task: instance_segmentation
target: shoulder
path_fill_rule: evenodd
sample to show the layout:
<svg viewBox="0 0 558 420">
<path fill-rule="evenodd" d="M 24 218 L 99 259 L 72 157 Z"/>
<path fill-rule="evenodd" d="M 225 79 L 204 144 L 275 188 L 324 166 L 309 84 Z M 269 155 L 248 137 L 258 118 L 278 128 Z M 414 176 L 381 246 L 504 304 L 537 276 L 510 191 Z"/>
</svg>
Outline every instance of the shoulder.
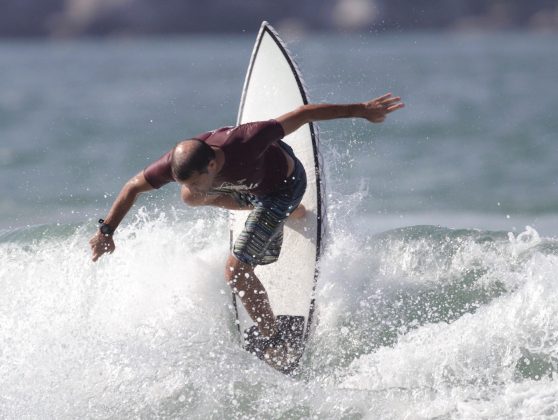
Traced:
<svg viewBox="0 0 558 420">
<path fill-rule="evenodd" d="M 166 153 L 158 159 L 146 167 L 143 171 L 144 176 L 147 181 L 152 187 L 157 189 L 166 184 L 175 180 L 172 175 L 171 163 L 172 159 L 173 148 Z"/>
<path fill-rule="evenodd" d="M 239 134 L 240 133 L 247 137 L 270 137 L 275 139 L 279 139 L 284 137 L 284 131 L 282 126 L 277 120 L 273 119 L 268 119 L 270 120 L 247 122 L 249 123 L 242 124 L 236 127 L 235 130 L 239 130 Z"/>
</svg>

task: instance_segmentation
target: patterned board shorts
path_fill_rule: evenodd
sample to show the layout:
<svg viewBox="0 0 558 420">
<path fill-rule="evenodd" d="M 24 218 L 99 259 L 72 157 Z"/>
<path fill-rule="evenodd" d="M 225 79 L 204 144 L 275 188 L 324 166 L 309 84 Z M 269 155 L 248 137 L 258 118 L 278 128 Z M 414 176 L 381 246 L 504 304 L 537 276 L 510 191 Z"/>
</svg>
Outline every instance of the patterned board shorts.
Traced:
<svg viewBox="0 0 558 420">
<path fill-rule="evenodd" d="M 291 176 L 286 180 L 285 187 L 266 196 L 257 196 L 247 193 L 232 193 L 235 199 L 242 207 L 253 206 L 253 210 L 249 214 L 244 228 L 235 241 L 232 252 L 237 259 L 252 266 L 269 264 L 275 262 L 279 258 L 283 237 L 283 226 L 289 214 L 297 208 L 303 197 L 306 187 L 306 174 L 302 163 L 292 154 L 295 161 L 295 167 Z"/>
</svg>

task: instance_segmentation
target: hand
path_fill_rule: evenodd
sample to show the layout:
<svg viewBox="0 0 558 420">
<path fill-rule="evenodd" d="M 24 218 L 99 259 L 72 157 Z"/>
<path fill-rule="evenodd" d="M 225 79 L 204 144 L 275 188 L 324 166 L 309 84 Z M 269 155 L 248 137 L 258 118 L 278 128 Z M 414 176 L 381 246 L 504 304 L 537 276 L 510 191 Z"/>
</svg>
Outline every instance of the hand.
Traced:
<svg viewBox="0 0 558 420">
<path fill-rule="evenodd" d="M 396 110 L 404 107 L 400 97 L 392 97 L 391 92 L 382 96 L 364 103 L 364 109 L 362 117 L 373 123 L 380 123 L 384 121 L 386 117 L 386 115 Z"/>
<path fill-rule="evenodd" d="M 96 262 L 101 255 L 105 253 L 112 253 L 115 249 L 115 245 L 113 240 L 112 235 L 105 235 L 99 231 L 90 239 L 89 243 L 91 247 L 93 254 L 92 261 Z"/>
</svg>

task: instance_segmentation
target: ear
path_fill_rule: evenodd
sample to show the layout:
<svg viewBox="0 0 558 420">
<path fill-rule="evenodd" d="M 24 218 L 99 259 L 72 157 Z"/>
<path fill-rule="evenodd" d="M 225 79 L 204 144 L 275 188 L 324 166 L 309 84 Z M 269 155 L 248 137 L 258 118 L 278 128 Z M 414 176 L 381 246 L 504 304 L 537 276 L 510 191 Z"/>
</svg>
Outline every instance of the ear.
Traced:
<svg viewBox="0 0 558 420">
<path fill-rule="evenodd" d="M 209 171 L 215 171 L 217 167 L 217 160 L 215 159 L 211 159 L 213 160 L 210 160 L 207 167 Z"/>
</svg>

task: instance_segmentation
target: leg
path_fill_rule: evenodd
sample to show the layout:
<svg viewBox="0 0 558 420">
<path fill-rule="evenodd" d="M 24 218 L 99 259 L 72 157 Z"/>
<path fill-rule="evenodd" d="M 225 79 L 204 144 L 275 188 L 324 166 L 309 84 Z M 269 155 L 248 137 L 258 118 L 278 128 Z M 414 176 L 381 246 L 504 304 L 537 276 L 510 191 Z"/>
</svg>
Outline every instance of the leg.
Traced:
<svg viewBox="0 0 558 420">
<path fill-rule="evenodd" d="M 257 197 L 251 200 L 254 208 L 247 217 L 244 228 L 237 237 L 232 248 L 232 254 L 228 259 L 225 275 L 228 283 L 238 295 L 252 320 L 257 323 L 260 331 L 264 336 L 271 337 L 276 333 L 275 318 L 266 292 L 261 282 L 254 273 L 254 266 L 259 265 L 271 264 L 279 258 L 282 243 L 283 231 L 283 226 L 290 213 L 299 206 L 306 187 L 306 177 L 301 165 L 297 175 L 298 182 L 292 184 L 291 188 L 283 190 L 279 194 Z M 305 210 L 303 205 L 295 217 L 303 217 Z"/>
<path fill-rule="evenodd" d="M 240 204 L 232 195 L 223 193 L 224 194 L 208 194 L 191 192 L 186 186 L 182 186 L 181 195 L 183 201 L 190 206 L 212 206 L 232 210 L 244 210 L 253 209 L 252 205 L 248 203 Z M 289 217 L 294 219 L 298 219 L 304 217 L 306 210 L 302 204 L 293 210 Z"/>
<path fill-rule="evenodd" d="M 306 213 L 306 209 L 304 205 L 303 204 L 299 204 L 289 215 L 288 217 L 291 219 L 300 219 L 304 217 Z"/>
<path fill-rule="evenodd" d="M 233 210 L 245 210 L 253 207 L 248 203 L 242 205 L 229 194 L 212 194 L 192 192 L 184 185 L 181 188 L 181 196 L 183 201 L 190 206 L 213 206 Z"/>
<path fill-rule="evenodd" d="M 244 307 L 252 319 L 259 327 L 260 332 L 267 337 L 271 337 L 276 334 L 275 319 L 266 291 L 254 272 L 254 267 L 240 261 L 231 254 L 227 261 L 225 272 L 225 277 L 227 282 L 232 289 L 234 293 L 238 295 Z"/>
</svg>

